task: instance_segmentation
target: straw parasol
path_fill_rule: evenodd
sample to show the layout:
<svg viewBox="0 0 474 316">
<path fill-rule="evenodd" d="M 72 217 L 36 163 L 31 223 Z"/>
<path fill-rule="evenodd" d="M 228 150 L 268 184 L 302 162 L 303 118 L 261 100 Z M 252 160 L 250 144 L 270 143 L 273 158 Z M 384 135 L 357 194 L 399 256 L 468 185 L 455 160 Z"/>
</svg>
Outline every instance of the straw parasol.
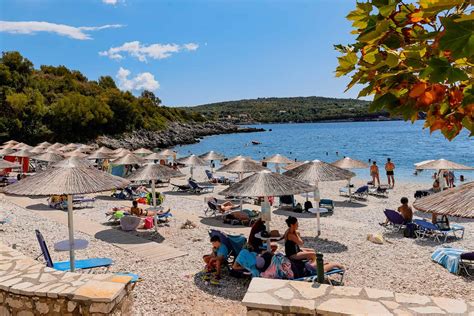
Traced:
<svg viewBox="0 0 474 316">
<path fill-rule="evenodd" d="M 93 168 L 83 167 L 61 167 L 47 170 L 40 172 L 35 175 L 25 178 L 16 183 L 5 188 L 4 192 L 8 194 L 19 195 L 47 196 L 50 195 L 67 195 L 68 217 L 69 236 L 70 262 L 71 271 L 75 270 L 74 238 L 73 219 L 73 195 L 78 194 L 95 193 L 124 187 L 128 185 L 129 181 L 125 179 L 111 175 Z"/>
<path fill-rule="evenodd" d="M 120 149 L 115 150 L 113 154 L 113 158 L 118 158 L 123 157 L 129 154 L 133 154 L 130 150 L 122 148 L 118 148 Z"/>
<path fill-rule="evenodd" d="M 22 149 L 18 151 L 13 153 L 10 153 L 9 156 L 16 157 L 18 157 L 25 158 L 34 156 L 36 154 L 31 153 L 29 150 L 25 149 Z"/>
<path fill-rule="evenodd" d="M 210 151 L 206 153 L 199 156 L 202 159 L 207 161 L 216 160 L 221 160 L 225 158 L 226 157 L 222 154 L 214 151 Z"/>
<path fill-rule="evenodd" d="M 239 159 L 223 166 L 216 171 L 221 172 L 238 173 L 239 175 L 239 180 L 241 180 L 244 173 L 250 173 L 259 172 L 264 170 L 268 170 L 268 169 L 250 159 Z"/>
<path fill-rule="evenodd" d="M 471 182 L 452 188 L 447 189 L 438 193 L 432 194 L 417 200 L 412 204 L 416 209 L 423 212 L 431 213 L 435 213 L 439 215 L 443 215 L 467 218 L 474 218 L 474 182 Z"/>
<path fill-rule="evenodd" d="M 46 152 L 37 156 L 32 157 L 32 159 L 39 161 L 54 162 L 58 162 L 64 159 L 65 158 L 61 155 L 54 153 L 50 152 Z"/>
<path fill-rule="evenodd" d="M 282 167 L 282 169 L 286 170 L 288 170 L 286 171 L 291 170 L 297 167 L 302 165 L 303 164 L 310 162 L 308 161 L 301 162 L 303 161 L 297 161 Z"/>
<path fill-rule="evenodd" d="M 64 167 L 92 167 L 92 163 L 82 158 L 76 157 L 69 157 L 54 164 L 53 167 L 57 168 Z"/>
<path fill-rule="evenodd" d="M 79 146 L 79 144 L 71 143 L 68 144 L 63 146 L 65 149 L 70 150 L 74 150 L 78 148 Z"/>
<path fill-rule="evenodd" d="M 20 142 L 18 142 L 14 140 L 11 140 L 4 142 L 3 145 L 15 145 L 19 143 Z"/>
<path fill-rule="evenodd" d="M 443 159 L 439 159 L 433 161 L 418 165 L 416 168 L 420 170 L 429 170 L 427 169 L 436 170 L 474 170 L 474 168 L 447 160 Z"/>
<path fill-rule="evenodd" d="M 245 159 L 248 160 L 252 160 L 253 162 L 258 163 L 258 162 L 254 160 L 250 157 L 241 155 L 237 155 L 239 156 L 236 156 L 227 160 L 225 160 L 221 163 L 225 165 L 225 164 L 229 164 L 237 160 Z"/>
<path fill-rule="evenodd" d="M 145 156 L 144 159 L 149 160 L 159 160 L 166 159 L 166 156 L 163 156 L 158 153 L 152 153 L 152 154 Z"/>
<path fill-rule="evenodd" d="M 127 178 L 132 181 L 147 181 L 151 180 L 152 196 L 153 206 L 156 207 L 156 179 L 163 179 L 167 180 L 171 178 L 180 177 L 185 176 L 182 173 L 169 167 L 157 164 L 149 163 L 130 174 Z"/>
<path fill-rule="evenodd" d="M 369 168 L 368 164 L 362 161 L 350 158 L 351 157 L 346 157 L 332 163 L 332 165 L 343 169 L 362 169 Z"/>
<path fill-rule="evenodd" d="M 280 154 L 276 154 L 268 158 L 262 160 L 262 162 L 271 163 L 275 164 L 275 168 L 277 173 L 280 173 L 280 164 L 290 164 L 294 162 L 294 161 Z"/>
<path fill-rule="evenodd" d="M 127 165 L 144 164 L 145 160 L 131 153 L 119 158 L 116 159 L 110 162 L 115 165 Z"/>
<path fill-rule="evenodd" d="M 166 156 L 173 157 L 176 155 L 176 152 L 170 149 L 165 149 L 158 152 L 158 154 L 162 156 Z"/>
<path fill-rule="evenodd" d="M 43 147 L 39 145 L 37 145 L 37 146 L 31 149 L 30 152 L 34 154 L 41 154 L 45 152 L 46 151 L 46 147 Z"/>
<path fill-rule="evenodd" d="M 112 153 L 100 152 L 97 150 L 96 150 L 88 156 L 87 155 L 87 159 L 92 159 L 90 160 L 99 159 L 109 159 L 113 158 L 113 154 Z"/>
<path fill-rule="evenodd" d="M 150 150 L 142 147 L 142 148 L 137 149 L 133 151 L 134 154 L 139 155 L 146 155 L 151 154 L 154 152 Z"/>
<path fill-rule="evenodd" d="M 101 152 L 99 153 L 113 154 L 114 152 L 115 151 L 107 147 L 103 146 L 102 146 L 95 151 L 93 152 L 97 153 Z"/>
<path fill-rule="evenodd" d="M 48 149 L 54 149 L 56 150 L 61 147 L 65 145 L 64 144 L 57 142 L 48 147 Z"/>
<path fill-rule="evenodd" d="M 52 144 L 46 141 L 38 144 L 37 145 L 36 147 L 44 147 L 42 148 L 47 147 L 48 147 Z"/>
<path fill-rule="evenodd" d="M 205 166 L 207 165 L 206 161 L 193 154 L 192 155 L 182 158 L 178 159 L 178 162 L 188 166 L 190 166 L 190 175 L 192 179 L 193 177 L 193 168 L 196 166 Z"/>
<path fill-rule="evenodd" d="M 424 165 L 424 164 L 435 161 L 436 160 L 430 159 L 432 160 L 426 160 L 416 163 L 414 163 L 415 169 L 418 170 L 418 166 Z"/>
<path fill-rule="evenodd" d="M 11 162 L 6 160 L 0 159 L 0 169 L 11 168 L 20 168 L 21 166 L 20 164 Z"/>
<path fill-rule="evenodd" d="M 21 142 L 16 144 L 9 148 L 11 148 L 17 150 L 23 149 L 23 146 L 26 145 L 25 143 Z"/>
<path fill-rule="evenodd" d="M 346 157 L 332 163 L 332 165 L 343 169 L 362 169 L 369 168 L 368 164 L 362 161 L 350 158 L 351 157 Z M 351 186 L 350 181 L 350 177 L 348 180 L 348 187 L 349 201 L 353 200 L 352 199 Z"/>
<path fill-rule="evenodd" d="M 64 153 L 64 156 L 69 157 L 73 157 L 84 158 L 88 156 L 88 155 L 83 152 L 79 149 L 75 149 L 75 150 L 68 152 Z"/>
<path fill-rule="evenodd" d="M 320 196 L 318 186 L 318 182 L 331 181 L 348 180 L 356 175 L 353 172 L 337 167 L 319 160 L 315 160 L 310 162 L 309 162 L 283 173 L 285 175 L 313 185 L 314 185 L 314 198 L 317 210 L 317 231 L 318 237 L 321 233 L 320 228 L 320 215 L 319 208 Z"/>
<path fill-rule="evenodd" d="M 5 144 L 1 146 L 0 147 L 0 148 L 5 149 L 11 149 L 16 145 L 14 144 Z"/>
<path fill-rule="evenodd" d="M 15 152 L 16 151 L 10 148 L 2 148 L 4 149 L 0 149 L 0 156 L 8 156 L 10 154 Z"/>
</svg>

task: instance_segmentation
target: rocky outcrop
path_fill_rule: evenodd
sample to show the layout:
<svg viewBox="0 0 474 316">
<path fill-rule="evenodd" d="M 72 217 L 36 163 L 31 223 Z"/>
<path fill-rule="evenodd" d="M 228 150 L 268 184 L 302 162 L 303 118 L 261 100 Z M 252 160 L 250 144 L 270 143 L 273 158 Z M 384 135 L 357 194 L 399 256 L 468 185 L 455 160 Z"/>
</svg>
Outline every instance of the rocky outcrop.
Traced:
<svg viewBox="0 0 474 316">
<path fill-rule="evenodd" d="M 205 136 L 223 134 L 260 132 L 266 130 L 259 128 L 252 128 L 244 127 L 229 123 L 212 121 L 203 123 L 170 123 L 167 129 L 160 131 L 155 131 L 139 130 L 119 135 L 111 135 L 101 136 L 97 138 L 96 143 L 100 146 L 104 146 L 112 148 L 119 148 L 136 149 L 141 147 L 152 148 L 165 148 L 177 145 L 188 144 L 199 142 L 199 139 Z"/>
</svg>

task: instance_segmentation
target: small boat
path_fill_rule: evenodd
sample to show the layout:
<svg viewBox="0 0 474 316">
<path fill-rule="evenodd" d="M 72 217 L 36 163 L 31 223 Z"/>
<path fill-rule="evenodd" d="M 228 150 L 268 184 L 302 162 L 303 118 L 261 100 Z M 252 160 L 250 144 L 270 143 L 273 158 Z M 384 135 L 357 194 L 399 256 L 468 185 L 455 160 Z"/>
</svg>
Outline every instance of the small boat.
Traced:
<svg viewBox="0 0 474 316">
<path fill-rule="evenodd" d="M 250 142 L 254 145 L 259 145 L 262 143 L 258 141 L 252 141 Z"/>
</svg>

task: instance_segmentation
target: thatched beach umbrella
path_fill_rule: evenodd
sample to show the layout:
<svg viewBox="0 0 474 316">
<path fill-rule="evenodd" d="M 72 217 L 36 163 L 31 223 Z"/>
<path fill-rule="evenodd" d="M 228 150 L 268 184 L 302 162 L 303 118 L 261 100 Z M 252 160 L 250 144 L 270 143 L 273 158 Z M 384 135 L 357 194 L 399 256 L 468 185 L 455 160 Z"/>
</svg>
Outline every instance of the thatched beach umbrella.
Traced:
<svg viewBox="0 0 474 316">
<path fill-rule="evenodd" d="M 129 154 L 134 154 L 129 150 L 124 148 L 120 148 L 116 150 L 115 150 L 113 154 L 113 158 L 120 158 L 125 156 Z"/>
<path fill-rule="evenodd" d="M 116 159 L 110 162 L 115 165 L 140 165 L 145 163 L 145 160 L 131 153 L 119 158 Z"/>
<path fill-rule="evenodd" d="M 214 151 L 210 151 L 206 153 L 199 156 L 202 159 L 208 161 L 210 161 L 211 172 L 214 172 L 214 166 L 213 161 L 216 160 L 220 161 L 224 159 L 226 157 L 222 154 Z"/>
<path fill-rule="evenodd" d="M 57 168 L 66 167 L 92 167 L 92 163 L 82 158 L 76 157 L 69 157 L 65 159 L 58 162 L 53 165 L 53 167 Z"/>
<path fill-rule="evenodd" d="M 101 152 L 99 153 L 113 154 L 114 152 L 115 151 L 107 147 L 103 146 L 102 146 L 95 151 L 93 152 L 97 153 Z"/>
<path fill-rule="evenodd" d="M 18 142 L 14 140 L 11 140 L 4 142 L 3 145 L 15 145 L 19 143 L 20 142 Z"/>
<path fill-rule="evenodd" d="M 170 149 L 165 149 L 158 152 L 158 154 L 162 156 L 174 157 L 176 154 L 176 152 Z"/>
<path fill-rule="evenodd" d="M 95 151 L 88 156 L 87 155 L 87 159 L 93 160 L 98 159 L 111 159 L 113 158 L 113 154 L 112 153 L 108 153 L 104 152 Z"/>
<path fill-rule="evenodd" d="M 0 171 L 1 169 L 12 168 L 21 168 L 21 166 L 20 164 L 11 162 L 6 160 L 0 159 Z"/>
<path fill-rule="evenodd" d="M 318 236 L 321 234 L 320 229 L 320 217 L 319 208 L 320 196 L 318 186 L 318 182 L 331 181 L 348 180 L 354 176 L 354 173 L 349 171 L 332 165 L 319 160 L 314 160 L 288 171 L 282 173 L 285 175 L 299 180 L 305 182 L 314 186 L 314 199 L 317 210 L 317 232 Z"/>
<path fill-rule="evenodd" d="M 456 163 L 448 160 L 443 159 L 439 159 L 437 160 L 432 161 L 422 164 L 418 165 L 416 168 L 420 170 L 429 170 L 427 169 L 436 170 L 474 170 L 474 168 L 472 167 Z"/>
<path fill-rule="evenodd" d="M 14 149 L 12 148 L 16 145 L 14 144 L 5 144 L 1 146 L 0 147 L 0 148 L 5 149 Z"/>
<path fill-rule="evenodd" d="M 467 218 L 474 218 L 474 182 L 470 182 L 458 186 L 454 188 L 450 188 L 440 192 L 419 199 L 414 202 L 413 205 L 419 211 L 430 213 L 435 213 L 439 215 L 443 215 Z"/>
<path fill-rule="evenodd" d="M 280 173 L 280 164 L 290 164 L 294 162 L 294 161 L 280 154 L 276 154 L 268 158 L 262 160 L 262 162 L 271 163 L 275 164 L 275 168 L 277 173 Z"/>
<path fill-rule="evenodd" d="M 10 153 L 9 156 L 15 157 L 26 158 L 34 156 L 35 154 L 30 152 L 30 151 L 26 149 L 22 149 L 18 151 L 13 153 Z"/>
<path fill-rule="evenodd" d="M 288 170 L 286 171 L 291 170 L 304 164 L 310 162 L 308 161 L 297 161 L 282 167 L 282 169 L 286 170 Z"/>
<path fill-rule="evenodd" d="M 18 195 L 35 196 L 67 195 L 68 217 L 69 236 L 70 258 L 70 264 L 71 272 L 75 270 L 74 238 L 73 219 L 73 195 L 80 194 L 95 193 L 124 187 L 128 185 L 129 181 L 89 167 L 63 167 L 61 168 L 55 168 L 43 171 L 22 180 L 5 188 L 4 192 L 8 194 Z"/>
<path fill-rule="evenodd" d="M 142 148 L 137 149 L 133 151 L 134 154 L 139 155 L 148 155 L 153 153 L 153 151 L 142 147 Z"/>
<path fill-rule="evenodd" d="M 79 150 L 84 153 L 89 153 L 95 148 L 92 146 L 83 144 L 79 144 L 79 146 L 75 149 L 78 150 Z"/>
<path fill-rule="evenodd" d="M 130 174 L 127 179 L 131 181 L 151 181 L 152 195 L 153 206 L 156 207 L 156 180 L 167 180 L 171 178 L 180 177 L 185 176 L 182 173 L 169 167 L 157 164 L 149 163 Z"/>
<path fill-rule="evenodd" d="M 351 157 L 346 157 L 332 163 L 332 165 L 344 169 L 364 169 L 369 168 L 369 165 L 365 162 L 350 158 Z M 348 180 L 348 189 L 349 199 L 351 202 L 352 198 L 351 189 L 350 178 Z"/>
<path fill-rule="evenodd" d="M 256 163 L 258 163 L 258 162 L 254 160 L 250 157 L 241 155 L 237 155 L 239 156 L 236 156 L 227 160 L 222 161 L 222 164 L 226 165 L 231 163 L 237 160 L 246 159 L 246 160 L 250 160 Z"/>
<path fill-rule="evenodd" d="M 9 147 L 16 150 L 20 150 L 23 149 L 23 146 L 28 145 L 22 142 L 19 143 L 18 143 L 14 145 L 11 147 Z"/>
<path fill-rule="evenodd" d="M 154 153 L 150 154 L 144 157 L 143 158 L 147 160 L 162 160 L 168 158 L 165 156 L 163 156 L 158 153 Z"/>
<path fill-rule="evenodd" d="M 239 159 L 223 166 L 216 171 L 220 172 L 224 172 L 235 173 L 239 174 L 239 180 L 242 180 L 242 177 L 244 173 L 253 173 L 263 171 L 268 169 L 250 159 Z"/>
<path fill-rule="evenodd" d="M 64 153 L 64 156 L 69 157 L 73 157 L 84 158 L 88 156 L 87 154 L 78 149 L 75 149 L 75 150 L 68 152 Z"/>
<path fill-rule="evenodd" d="M 38 144 L 37 145 L 36 147 L 41 147 L 45 148 L 51 146 L 51 143 L 50 143 L 46 141 Z"/>
<path fill-rule="evenodd" d="M 2 148 L 4 149 L 0 149 L 0 156 L 8 156 L 10 154 L 15 152 L 15 150 L 10 148 Z"/>
<path fill-rule="evenodd" d="M 178 159 L 178 162 L 188 166 L 190 166 L 190 175 L 192 179 L 193 177 L 193 168 L 196 166 L 205 166 L 207 165 L 206 161 L 193 154 L 192 155 L 182 158 Z"/>
<path fill-rule="evenodd" d="M 35 154 L 39 155 L 37 154 L 41 154 L 47 151 L 46 150 L 47 147 L 43 147 L 38 145 L 38 146 L 35 147 L 30 150 L 31 153 Z"/>
<path fill-rule="evenodd" d="M 49 162 L 58 162 L 63 160 L 65 158 L 61 155 L 59 155 L 55 153 L 50 152 L 46 152 L 37 156 L 32 157 L 33 160 Z"/>
</svg>

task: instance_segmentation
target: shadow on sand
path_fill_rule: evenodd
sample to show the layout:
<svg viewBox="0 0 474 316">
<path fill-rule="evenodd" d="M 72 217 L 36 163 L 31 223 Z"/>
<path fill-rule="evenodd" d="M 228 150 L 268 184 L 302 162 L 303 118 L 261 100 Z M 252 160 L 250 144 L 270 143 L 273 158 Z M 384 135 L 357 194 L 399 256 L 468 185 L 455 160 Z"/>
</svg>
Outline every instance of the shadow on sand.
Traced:
<svg viewBox="0 0 474 316">
<path fill-rule="evenodd" d="M 240 225 L 233 225 L 224 223 L 222 219 L 221 218 L 209 217 L 203 217 L 202 219 L 201 217 L 200 223 L 209 227 L 227 228 L 230 229 L 235 228 L 233 229 L 244 228 L 248 226 Z"/>
<path fill-rule="evenodd" d="M 355 208 L 362 208 L 367 206 L 367 204 L 365 204 L 355 201 L 350 202 L 348 201 L 335 201 L 335 207 Z"/>
<path fill-rule="evenodd" d="M 140 243 L 144 243 L 153 242 L 161 243 L 166 239 L 162 235 L 156 232 L 155 230 L 141 231 L 125 232 L 119 229 L 111 228 L 98 232 L 93 236 L 96 238 L 109 243 L 122 244 L 137 244 L 137 239 L 133 238 L 127 239 L 120 233 L 129 234 L 133 236 L 139 237 L 143 239 Z"/>
<path fill-rule="evenodd" d="M 273 214 L 284 216 L 286 217 L 291 216 L 298 218 L 302 218 L 315 219 L 316 217 L 316 215 L 308 212 L 299 213 L 284 209 L 278 209 L 274 211 L 273 210 Z M 323 213 L 322 212 L 321 217 L 328 217 L 332 216 L 332 213 Z"/>
<path fill-rule="evenodd" d="M 348 248 L 345 244 L 339 243 L 341 242 L 315 237 L 305 237 L 301 238 L 303 239 L 305 246 L 306 247 L 315 249 L 319 252 L 326 253 L 340 253 L 345 252 L 349 249 Z"/>
<path fill-rule="evenodd" d="M 203 281 L 203 272 L 196 273 L 194 276 L 194 282 L 197 287 L 201 290 L 213 296 L 216 296 L 235 301 L 242 301 L 250 282 L 250 279 L 238 278 L 233 277 L 229 275 L 228 269 L 223 269 L 222 276 L 220 281 L 220 285 L 213 285 L 208 281 Z M 231 290 L 224 290 L 226 289 L 233 289 Z"/>
</svg>

